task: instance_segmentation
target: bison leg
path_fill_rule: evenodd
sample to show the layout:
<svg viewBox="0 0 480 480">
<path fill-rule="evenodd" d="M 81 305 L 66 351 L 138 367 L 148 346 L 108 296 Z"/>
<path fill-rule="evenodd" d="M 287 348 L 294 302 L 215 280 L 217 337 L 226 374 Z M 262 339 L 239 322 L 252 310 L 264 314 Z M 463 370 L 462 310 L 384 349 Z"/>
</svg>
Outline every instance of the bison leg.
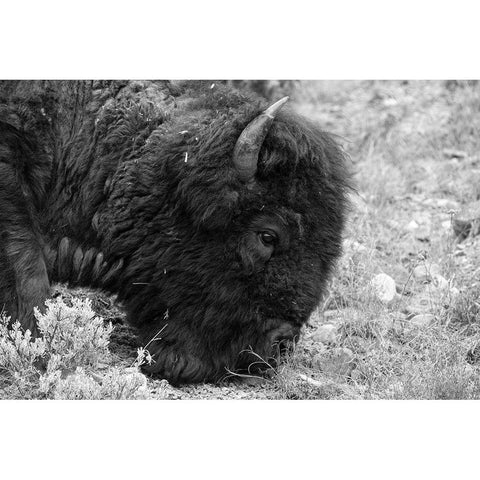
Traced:
<svg viewBox="0 0 480 480">
<path fill-rule="evenodd" d="M 30 329 L 35 336 L 37 332 L 33 308 L 38 307 L 42 308 L 50 290 L 49 280 L 38 233 L 35 228 L 34 221 L 25 196 L 16 180 L 13 170 L 9 166 L 0 164 L 0 309 L 14 319 L 18 319 L 25 329 Z"/>
</svg>

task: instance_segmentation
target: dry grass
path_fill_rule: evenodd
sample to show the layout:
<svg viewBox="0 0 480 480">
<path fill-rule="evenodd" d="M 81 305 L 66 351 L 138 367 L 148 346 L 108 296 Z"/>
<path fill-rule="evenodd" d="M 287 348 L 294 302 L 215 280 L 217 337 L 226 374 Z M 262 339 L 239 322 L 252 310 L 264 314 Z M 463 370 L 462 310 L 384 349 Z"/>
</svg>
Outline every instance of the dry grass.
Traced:
<svg viewBox="0 0 480 480">
<path fill-rule="evenodd" d="M 336 386 L 348 388 L 350 395 L 365 398 L 426 399 L 479 398 L 480 320 L 479 291 L 474 282 L 475 264 L 467 272 L 456 254 L 456 242 L 450 227 L 451 218 L 462 205 L 479 198 L 480 128 L 477 119 L 480 108 L 480 85 L 476 83 L 416 82 L 349 82 L 306 85 L 298 100 L 304 111 L 340 133 L 355 165 L 359 196 L 355 198 L 345 254 L 340 263 L 324 308 L 330 315 L 335 310 L 334 321 L 338 334 L 336 341 L 324 349 L 320 356 L 339 348 L 351 349 L 353 369 L 347 375 L 335 376 Z M 396 280 L 398 296 L 387 306 L 377 299 L 370 285 L 372 276 L 384 272 Z M 310 367 L 308 373 L 315 380 L 329 379 L 325 372 L 312 366 L 312 355 L 305 348 L 294 353 L 295 370 Z M 426 266 L 436 264 L 445 283 L 439 286 L 432 278 L 420 280 L 411 274 L 416 266 Z M 419 307 L 419 313 L 431 315 L 431 321 L 419 326 L 412 318 Z M 319 312 L 311 330 L 324 323 L 332 323 L 332 317 Z M 450 158 L 444 153 L 447 148 L 466 152 L 463 158 Z M 340 392 L 327 398 L 345 398 L 344 389 Z M 311 398 L 299 388 L 297 398 Z M 472 251 L 476 240 L 470 240 Z M 318 105 L 313 110 L 311 100 Z"/>
</svg>

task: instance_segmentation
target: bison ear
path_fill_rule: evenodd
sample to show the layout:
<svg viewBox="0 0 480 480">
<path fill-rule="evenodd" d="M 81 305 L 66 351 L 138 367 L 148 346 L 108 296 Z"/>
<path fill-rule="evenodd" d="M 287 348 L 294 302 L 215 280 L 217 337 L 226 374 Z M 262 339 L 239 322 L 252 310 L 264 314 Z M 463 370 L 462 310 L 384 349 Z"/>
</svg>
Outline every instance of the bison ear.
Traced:
<svg viewBox="0 0 480 480">
<path fill-rule="evenodd" d="M 248 124 L 239 137 L 234 148 L 233 159 L 233 163 L 237 171 L 238 177 L 242 182 L 249 183 L 254 179 L 257 169 L 258 157 L 261 147 L 270 128 L 277 114 L 290 97 L 286 96 L 272 105 Z"/>
</svg>

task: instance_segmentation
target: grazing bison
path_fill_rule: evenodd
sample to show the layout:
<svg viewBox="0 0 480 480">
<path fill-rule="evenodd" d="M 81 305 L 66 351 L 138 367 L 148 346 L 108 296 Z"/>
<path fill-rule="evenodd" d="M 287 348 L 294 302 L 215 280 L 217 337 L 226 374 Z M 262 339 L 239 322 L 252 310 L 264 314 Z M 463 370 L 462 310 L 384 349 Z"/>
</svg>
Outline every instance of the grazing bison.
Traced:
<svg viewBox="0 0 480 480">
<path fill-rule="evenodd" d="M 0 303 L 9 315 L 20 320 L 24 328 L 36 331 L 33 307 L 43 305 L 52 280 L 94 287 L 117 293 L 126 308 L 129 322 L 135 326 L 155 361 L 145 369 L 176 383 L 218 380 L 227 370 L 246 370 L 260 356 L 268 360 L 277 344 L 294 339 L 319 301 L 335 259 L 340 255 L 350 177 L 341 150 L 330 136 L 283 105 L 286 98 L 267 108 L 261 100 L 223 85 L 211 86 L 205 82 L 3 81 L 0 85 Z"/>
</svg>

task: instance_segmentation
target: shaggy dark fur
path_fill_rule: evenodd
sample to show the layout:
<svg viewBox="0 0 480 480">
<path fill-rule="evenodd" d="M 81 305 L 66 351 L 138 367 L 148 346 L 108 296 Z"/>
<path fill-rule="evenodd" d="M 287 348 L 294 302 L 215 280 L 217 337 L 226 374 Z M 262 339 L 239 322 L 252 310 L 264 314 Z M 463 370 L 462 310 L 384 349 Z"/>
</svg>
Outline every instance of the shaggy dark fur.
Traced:
<svg viewBox="0 0 480 480">
<path fill-rule="evenodd" d="M 267 106 L 259 100 L 220 84 L 212 88 L 204 82 L 21 82 L 0 82 L 0 304 L 26 328 L 35 329 L 32 306 L 41 306 L 48 295 L 50 281 L 66 281 L 116 292 L 126 308 L 129 322 L 135 325 L 156 362 L 146 368 L 176 383 L 218 380 L 229 370 L 245 369 L 257 359 L 249 350 L 268 360 L 274 343 L 295 338 L 319 301 L 335 259 L 340 253 L 349 178 L 342 152 L 332 138 L 286 108 L 277 117 L 263 145 L 253 189 L 240 181 L 232 164 L 232 150 L 243 128 Z M 264 241 L 264 232 L 278 236 L 275 245 Z"/>
</svg>

